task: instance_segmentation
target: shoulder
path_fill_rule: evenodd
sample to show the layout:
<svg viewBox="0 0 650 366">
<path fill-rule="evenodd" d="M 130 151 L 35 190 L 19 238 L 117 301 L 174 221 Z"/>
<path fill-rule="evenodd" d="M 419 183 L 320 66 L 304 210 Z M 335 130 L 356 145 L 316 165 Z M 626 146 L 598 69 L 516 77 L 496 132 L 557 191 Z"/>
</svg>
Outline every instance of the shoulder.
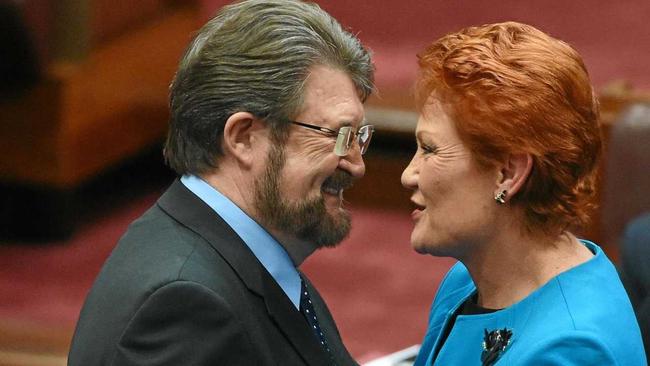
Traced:
<svg viewBox="0 0 650 366">
<path fill-rule="evenodd" d="M 555 277 L 550 283 L 552 287 L 556 289 L 563 300 L 563 305 L 571 314 L 577 329 L 581 328 L 581 321 L 592 322 L 596 316 L 611 316 L 611 308 L 616 308 L 625 313 L 632 312 L 631 305 L 615 267 L 602 250 L 593 243 L 586 242 L 590 248 L 595 251 L 595 256 L 588 261 L 566 271 Z M 546 291 L 554 296 L 556 292 Z"/>
<path fill-rule="evenodd" d="M 105 282 L 113 287 L 133 286 L 149 291 L 166 283 L 179 279 L 181 271 L 186 267 L 189 262 L 197 259 L 196 252 L 207 245 L 201 237 L 178 223 L 163 212 L 158 207 L 154 206 L 131 224 L 114 249 L 104 264 L 96 281 L 94 287 L 102 286 Z"/>
<path fill-rule="evenodd" d="M 577 350 L 574 356 L 579 358 L 583 354 L 592 355 L 589 350 L 596 352 L 598 357 L 610 355 L 621 364 L 635 365 L 634 360 L 643 359 L 642 352 L 643 347 L 639 329 L 632 307 L 614 266 L 601 250 L 592 243 L 586 243 L 596 251 L 594 258 L 557 276 L 541 289 L 533 300 L 535 313 L 527 324 L 528 332 L 533 339 L 538 339 L 546 350 L 566 350 L 566 357 L 571 356 L 571 349 Z M 628 362 L 620 362 L 624 359 L 632 360 Z M 586 364 L 602 364 L 592 362 Z"/>
<path fill-rule="evenodd" d="M 181 243 L 188 242 L 188 239 L 198 239 L 198 236 L 188 228 L 176 220 L 166 212 L 160 208 L 158 204 L 154 204 L 141 216 L 130 224 L 125 233 L 120 240 L 120 243 L 127 242 L 139 242 L 143 243 L 152 242 L 158 242 L 163 238 L 165 242 L 176 243 Z"/>
<path fill-rule="evenodd" d="M 606 328 L 615 329 L 620 325 L 624 326 L 636 323 L 632 306 L 614 265 L 600 249 L 596 247 L 596 254 L 592 259 L 561 274 L 551 281 L 554 291 L 545 292 L 552 296 L 557 296 L 562 300 L 558 303 L 570 316 L 575 330 L 591 330 L 599 333 L 606 330 Z M 617 309 L 616 319 L 612 319 L 612 309 Z"/>
<path fill-rule="evenodd" d="M 206 273 L 206 278 L 215 278 L 215 272 L 224 269 L 230 270 L 230 266 L 226 262 L 204 237 L 177 220 L 162 209 L 156 204 L 130 225 L 120 240 L 104 265 L 101 276 L 113 277 L 126 276 L 129 283 L 137 283 L 148 288 L 157 287 L 167 282 L 185 279 L 201 282 L 196 273 L 193 269 L 199 269 Z M 226 242 L 231 239 L 225 236 L 213 235 L 212 240 Z"/>
</svg>

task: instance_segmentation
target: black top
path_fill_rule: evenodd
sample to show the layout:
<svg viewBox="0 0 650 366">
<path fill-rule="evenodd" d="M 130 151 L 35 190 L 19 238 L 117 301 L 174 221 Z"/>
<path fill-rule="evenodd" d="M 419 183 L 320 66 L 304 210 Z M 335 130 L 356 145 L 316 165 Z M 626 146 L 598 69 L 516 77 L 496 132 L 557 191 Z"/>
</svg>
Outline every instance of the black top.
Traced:
<svg viewBox="0 0 650 366">
<path fill-rule="evenodd" d="M 444 344 L 450 333 L 454 325 L 458 315 L 475 315 L 492 313 L 502 309 L 491 309 L 482 307 L 477 304 L 478 297 L 478 293 L 475 292 L 472 296 L 468 297 L 466 301 L 457 309 L 451 317 L 446 324 L 440 340 L 437 345 L 433 358 L 433 362 L 434 364 L 440 350 Z"/>
</svg>

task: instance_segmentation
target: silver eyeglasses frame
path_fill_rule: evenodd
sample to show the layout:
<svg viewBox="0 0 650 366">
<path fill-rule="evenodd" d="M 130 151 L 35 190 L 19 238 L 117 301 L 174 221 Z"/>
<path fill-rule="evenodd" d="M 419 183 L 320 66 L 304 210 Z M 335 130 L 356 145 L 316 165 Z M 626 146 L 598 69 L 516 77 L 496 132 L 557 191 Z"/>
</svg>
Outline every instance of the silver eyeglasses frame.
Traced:
<svg viewBox="0 0 650 366">
<path fill-rule="evenodd" d="M 336 143 L 334 149 L 335 154 L 342 157 L 347 155 L 356 137 L 356 140 L 359 145 L 361 155 L 365 154 L 367 150 L 374 131 L 374 125 L 367 125 L 361 126 L 356 132 L 352 126 L 344 126 L 339 128 L 338 131 L 323 127 L 302 122 L 289 120 L 288 122 L 303 127 L 312 129 L 320 132 L 328 136 L 336 139 Z"/>
</svg>

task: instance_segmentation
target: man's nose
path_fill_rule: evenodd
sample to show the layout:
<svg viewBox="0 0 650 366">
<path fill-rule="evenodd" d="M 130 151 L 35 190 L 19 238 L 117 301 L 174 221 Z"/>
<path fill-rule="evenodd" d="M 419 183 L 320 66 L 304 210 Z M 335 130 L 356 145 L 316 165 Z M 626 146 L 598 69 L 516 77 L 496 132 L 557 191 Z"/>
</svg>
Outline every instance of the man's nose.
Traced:
<svg viewBox="0 0 650 366">
<path fill-rule="evenodd" d="M 339 168 L 344 170 L 351 174 L 356 180 L 364 176 L 365 172 L 365 164 L 363 158 L 361 154 L 359 145 L 354 142 L 348 151 L 347 155 L 340 158 L 339 163 Z"/>
</svg>

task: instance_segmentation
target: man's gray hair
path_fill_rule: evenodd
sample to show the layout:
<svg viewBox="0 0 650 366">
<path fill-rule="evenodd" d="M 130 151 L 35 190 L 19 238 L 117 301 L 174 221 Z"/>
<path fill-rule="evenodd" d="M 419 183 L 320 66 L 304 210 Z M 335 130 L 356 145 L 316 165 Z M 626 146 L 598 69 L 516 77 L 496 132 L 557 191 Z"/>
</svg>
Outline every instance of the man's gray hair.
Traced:
<svg viewBox="0 0 650 366">
<path fill-rule="evenodd" d="M 289 0 L 246 0 L 226 6 L 200 30 L 185 52 L 171 87 L 170 103 L 171 119 L 164 153 L 167 164 L 179 174 L 198 174 L 205 173 L 217 167 L 217 157 L 222 154 L 220 140 L 226 120 L 234 113 L 244 111 L 265 119 L 272 125 L 272 136 L 279 142 L 287 138 L 288 120 L 300 111 L 305 81 L 311 68 L 318 64 L 341 70 L 349 76 L 357 89 L 362 102 L 373 92 L 374 70 L 369 53 L 355 36 L 344 30 L 337 21 L 315 4 Z"/>
</svg>

